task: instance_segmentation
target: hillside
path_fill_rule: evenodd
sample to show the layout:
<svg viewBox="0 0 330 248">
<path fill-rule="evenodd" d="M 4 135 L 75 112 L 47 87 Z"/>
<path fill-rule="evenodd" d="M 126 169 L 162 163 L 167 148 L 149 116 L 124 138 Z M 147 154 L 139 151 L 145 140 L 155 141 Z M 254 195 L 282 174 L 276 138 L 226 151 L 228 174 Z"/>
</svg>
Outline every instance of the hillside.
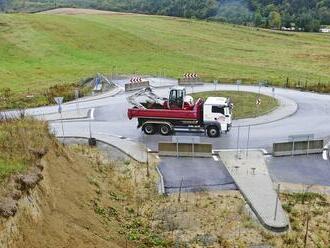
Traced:
<svg viewBox="0 0 330 248">
<path fill-rule="evenodd" d="M 191 18 L 206 19 L 213 19 L 217 21 L 271 28 L 279 28 L 283 27 L 303 30 L 309 32 L 311 31 L 318 32 L 321 25 L 325 25 L 330 24 L 330 0 L 280 0 L 282 1 L 274 0 L 156 0 L 99 0 L 97 1 L 89 0 L 11 0 L 0 0 L 0 11 L 15 12 L 28 12 L 39 11 L 56 7 L 64 7 L 87 8 L 126 12 L 153 14 Z"/>
<path fill-rule="evenodd" d="M 47 87 L 56 83 L 69 82 L 75 82 L 82 78 L 100 72 L 107 74 L 113 73 L 130 74 L 136 73 L 143 75 L 148 74 L 178 77 L 187 72 L 196 72 L 202 76 L 211 79 L 216 78 L 226 82 L 241 79 L 245 81 L 267 80 L 271 82 L 281 84 L 289 78 L 290 82 L 306 82 L 315 84 L 319 82 L 330 82 L 330 50 L 329 35 L 302 33 L 288 33 L 245 27 L 168 17 L 114 13 L 98 15 L 97 14 L 57 15 L 49 14 L 0 14 L 0 88 L 8 87 L 19 92 Z"/>
</svg>

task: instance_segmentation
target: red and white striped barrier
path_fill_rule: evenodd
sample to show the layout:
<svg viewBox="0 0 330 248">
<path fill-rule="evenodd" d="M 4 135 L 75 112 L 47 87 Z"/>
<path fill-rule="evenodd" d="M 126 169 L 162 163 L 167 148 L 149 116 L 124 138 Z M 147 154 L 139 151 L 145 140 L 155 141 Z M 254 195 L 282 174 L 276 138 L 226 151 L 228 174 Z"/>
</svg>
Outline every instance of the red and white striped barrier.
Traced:
<svg viewBox="0 0 330 248">
<path fill-rule="evenodd" d="M 195 73 L 185 73 L 184 76 L 185 79 L 194 79 L 198 78 L 198 75 Z"/>
<path fill-rule="evenodd" d="M 150 86 L 149 81 L 144 80 L 140 77 L 132 77 L 129 81 L 129 83 L 126 83 L 125 86 L 125 90 L 126 92 L 130 91 L 139 90 Z"/>
<path fill-rule="evenodd" d="M 198 75 L 199 74 L 193 73 L 185 73 L 184 75 L 183 73 L 183 78 L 179 78 L 178 80 L 178 84 L 181 85 L 196 85 L 203 84 L 200 79 Z"/>
<path fill-rule="evenodd" d="M 142 82 L 142 78 L 140 77 L 134 77 L 130 79 L 130 83 L 141 83 Z"/>
</svg>

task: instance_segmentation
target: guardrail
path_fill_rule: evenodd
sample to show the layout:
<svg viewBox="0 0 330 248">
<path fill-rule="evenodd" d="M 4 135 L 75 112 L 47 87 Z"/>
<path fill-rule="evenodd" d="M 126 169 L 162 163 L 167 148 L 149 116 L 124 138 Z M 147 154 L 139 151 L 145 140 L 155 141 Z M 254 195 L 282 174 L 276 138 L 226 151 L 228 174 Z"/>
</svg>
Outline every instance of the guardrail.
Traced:
<svg viewBox="0 0 330 248">
<path fill-rule="evenodd" d="M 164 142 L 160 142 L 159 144 L 158 142 L 158 147 L 159 155 L 162 156 L 168 156 L 187 157 L 211 157 L 212 155 L 212 144 L 200 143 L 178 143 Z"/>
<path fill-rule="evenodd" d="M 303 155 L 314 154 L 323 152 L 324 144 L 324 140 L 302 140 L 298 141 L 293 141 L 278 143 L 274 143 L 273 146 L 273 156 L 286 156 Z"/>
<path fill-rule="evenodd" d="M 200 78 L 178 78 L 178 85 L 203 85 L 203 81 L 202 83 Z"/>
<path fill-rule="evenodd" d="M 139 90 L 150 86 L 150 85 L 149 81 L 141 81 L 143 82 L 139 82 L 129 83 L 125 84 L 125 90 L 126 92 L 131 91 Z"/>
</svg>

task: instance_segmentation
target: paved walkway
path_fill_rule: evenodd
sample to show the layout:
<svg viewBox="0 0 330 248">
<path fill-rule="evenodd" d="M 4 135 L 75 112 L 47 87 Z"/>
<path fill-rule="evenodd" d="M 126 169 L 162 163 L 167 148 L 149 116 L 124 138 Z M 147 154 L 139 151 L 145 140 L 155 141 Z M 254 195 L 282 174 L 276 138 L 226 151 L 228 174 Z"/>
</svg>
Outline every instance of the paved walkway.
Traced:
<svg viewBox="0 0 330 248">
<path fill-rule="evenodd" d="M 236 158 L 236 151 L 220 151 L 219 153 L 220 157 L 246 200 L 255 213 L 259 220 L 267 229 L 279 232 L 287 230 L 289 225 L 288 220 L 279 200 L 276 192 L 273 187 L 273 183 L 268 172 L 265 160 L 262 152 L 258 151 L 250 151 L 247 158 L 243 153 L 240 159 Z"/>
</svg>

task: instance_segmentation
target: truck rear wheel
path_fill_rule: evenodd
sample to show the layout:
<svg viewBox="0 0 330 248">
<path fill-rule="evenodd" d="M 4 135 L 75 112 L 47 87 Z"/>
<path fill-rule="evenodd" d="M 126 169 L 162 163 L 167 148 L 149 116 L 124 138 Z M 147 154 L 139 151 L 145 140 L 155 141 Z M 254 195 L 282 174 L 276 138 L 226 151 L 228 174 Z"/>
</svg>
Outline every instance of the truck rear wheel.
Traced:
<svg viewBox="0 0 330 248">
<path fill-rule="evenodd" d="M 208 137 L 215 138 L 215 137 L 219 137 L 220 135 L 220 131 L 218 127 L 216 126 L 209 126 L 207 129 L 207 133 Z"/>
<path fill-rule="evenodd" d="M 162 135 L 169 135 L 171 132 L 172 131 L 169 125 L 165 124 L 164 124 L 160 126 L 160 130 L 159 130 Z"/>
<path fill-rule="evenodd" d="M 145 125 L 144 125 L 142 129 L 143 129 L 144 133 L 147 135 L 151 135 L 155 133 L 156 131 L 156 126 L 153 124 L 147 124 Z"/>
</svg>

